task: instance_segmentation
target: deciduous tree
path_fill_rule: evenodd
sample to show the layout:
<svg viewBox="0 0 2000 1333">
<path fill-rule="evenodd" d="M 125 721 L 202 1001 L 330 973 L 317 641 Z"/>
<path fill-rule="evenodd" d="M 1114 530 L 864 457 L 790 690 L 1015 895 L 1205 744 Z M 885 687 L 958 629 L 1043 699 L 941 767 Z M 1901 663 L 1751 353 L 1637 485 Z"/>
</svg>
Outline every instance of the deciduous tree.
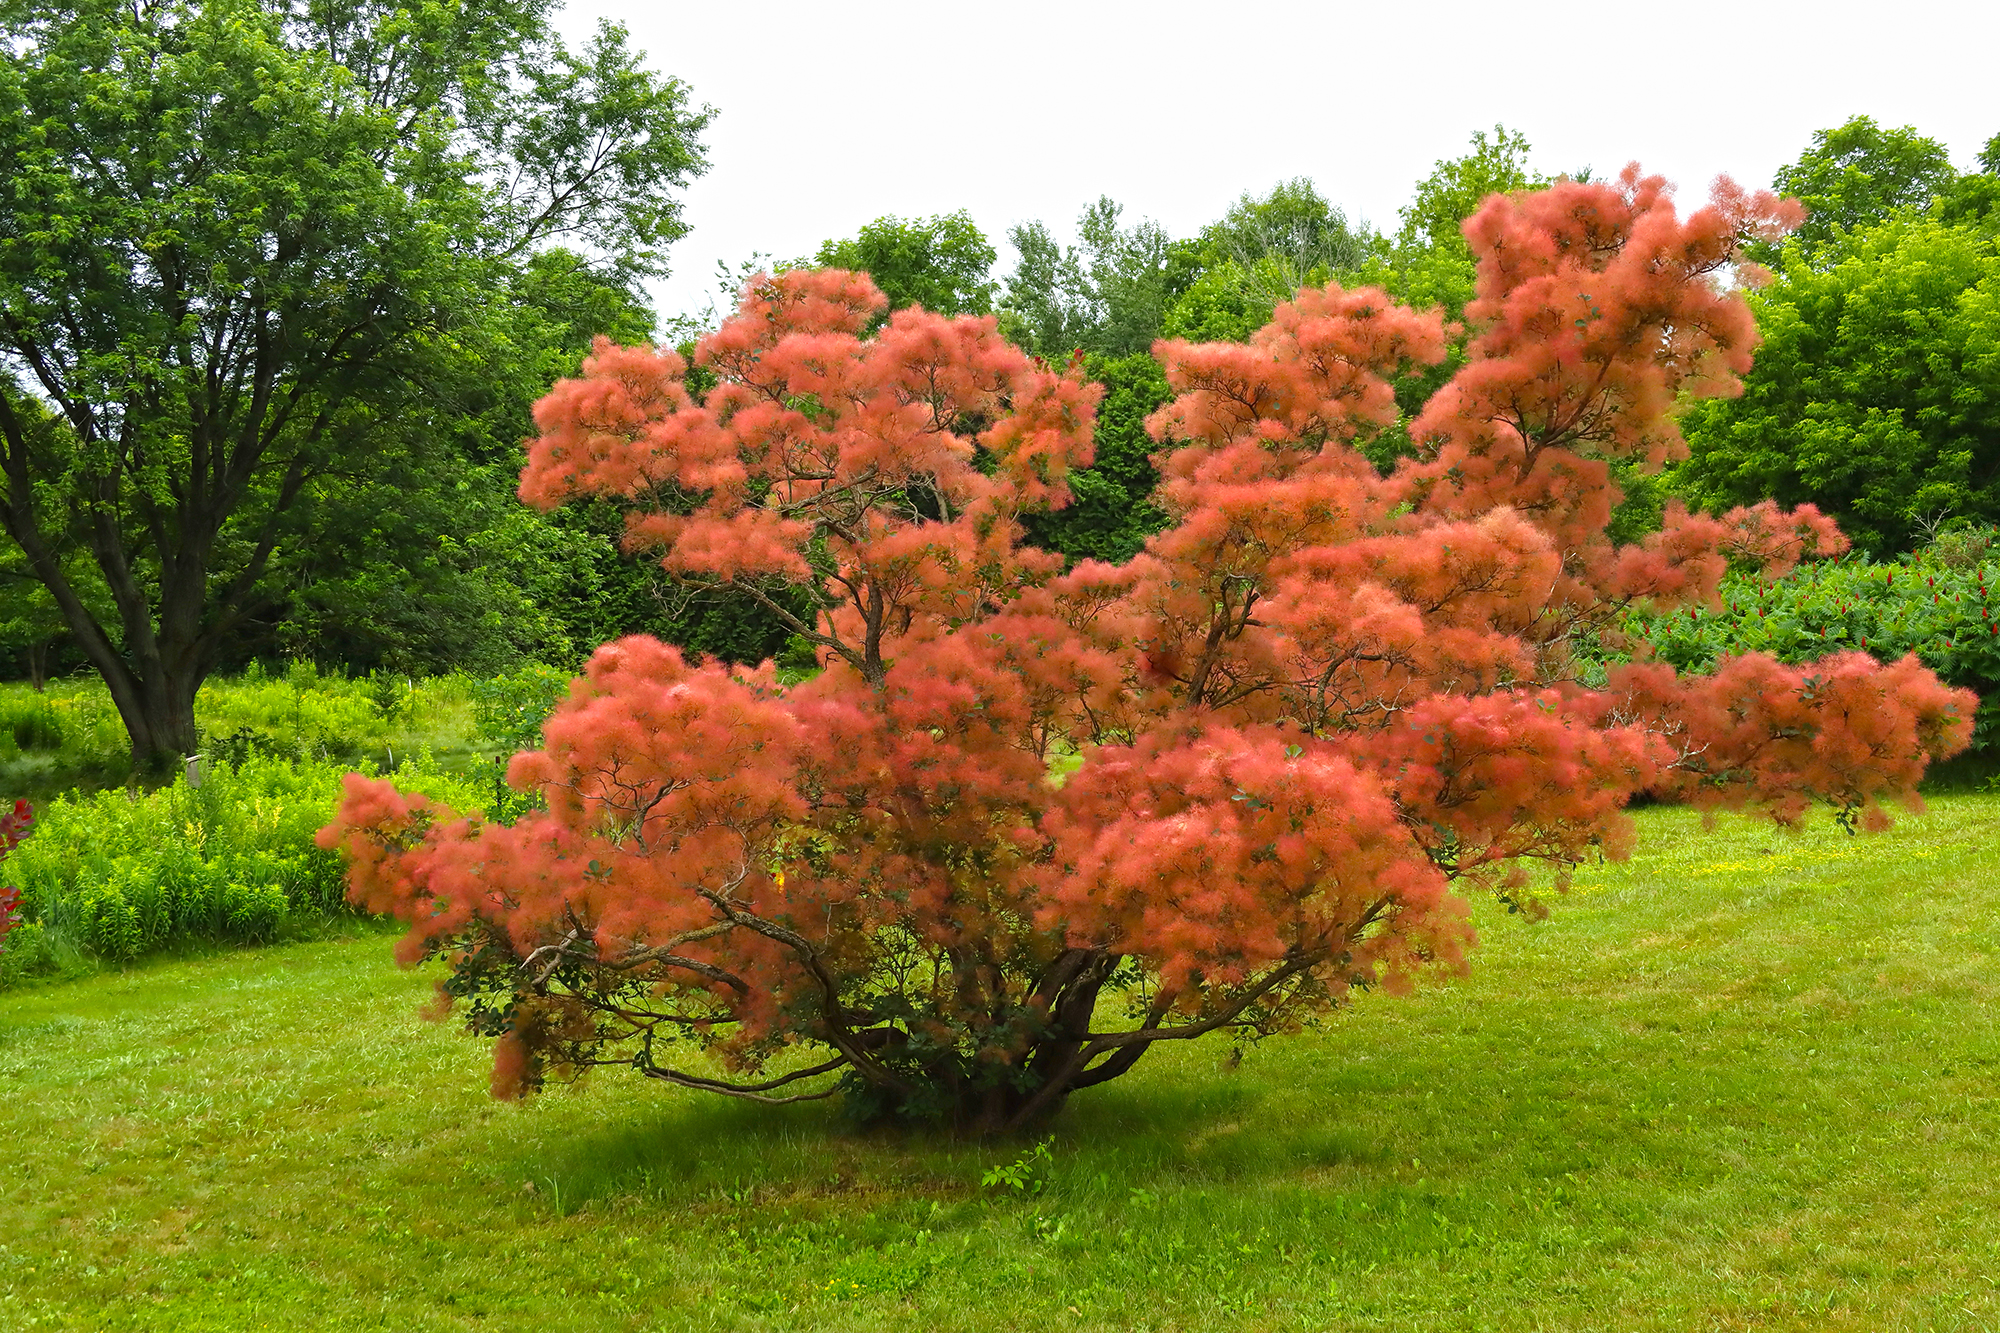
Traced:
<svg viewBox="0 0 2000 1333">
<path fill-rule="evenodd" d="M 1061 246 L 1045 224 L 1033 221 L 1010 229 L 1009 238 L 1017 253 L 1017 265 L 1006 281 L 1001 314 L 1003 328 L 1029 351 L 1058 362 L 1077 350 L 1117 358 L 1144 352 L 1160 334 L 1173 279 L 1177 244 L 1150 218 L 1121 227 L 1122 206 L 1105 195 L 1083 210 L 1077 222 L 1078 246 Z"/>
<path fill-rule="evenodd" d="M 388 473 L 451 477 L 461 459 L 432 455 L 467 369 L 492 345 L 505 292 L 535 250 L 575 237 L 629 274 L 657 270 L 664 245 L 682 232 L 675 188 L 702 165 L 697 135 L 707 119 L 679 84 L 646 71 L 614 25 L 574 49 L 555 38 L 545 0 L 459 5 L 173 0 L 132 6 L 103 0 L 21 0 L 5 5 L 0 74 L 0 432 L 0 522 L 62 611 L 78 648 L 104 676 L 139 761 L 157 766 L 194 748 L 193 694 L 221 654 L 297 584 L 315 548 L 342 538 L 325 505 Z M 116 612 L 102 619 L 69 572 L 72 553 L 87 555 Z M 61 418 L 55 434 L 31 428 L 42 404 Z"/>
<path fill-rule="evenodd" d="M 817 678 L 785 690 L 770 672 L 693 666 L 659 643 L 631 638 L 602 648 L 510 779 L 545 796 L 548 810 L 503 827 L 357 776 L 323 842 L 349 850 L 355 902 L 411 922 L 400 957 L 447 959 L 446 992 L 496 1044 L 493 1090 L 507 1097 L 599 1064 L 625 1065 L 672 1085 L 776 1102 L 849 1092 L 864 1112 L 944 1118 L 975 1133 L 1022 1125 L 1131 1068 L 1153 1045 L 1219 1031 L 1275 1034 L 1317 1019 L 1363 988 L 1405 989 L 1425 970 L 1461 968 L 1474 939 L 1463 894 L 1483 890 L 1531 907 L 1533 875 L 1630 848 L 1626 798 L 1642 790 L 1796 820 L 1817 800 L 1874 827 L 1884 800 L 1909 799 L 1927 761 L 1964 745 L 1974 702 L 1915 664 L 1848 654 L 1797 667 L 1749 654 L 1692 677 L 1653 662 L 1591 678 L 1571 648 L 1631 605 L 1709 599 L 1732 561 L 1775 571 L 1842 545 L 1827 519 L 1768 505 L 1713 518 L 1674 512 L 1663 531 L 1624 547 L 1603 536 L 1615 499 L 1606 460 L 1672 458 L 1676 397 L 1731 391 L 1756 338 L 1742 299 L 1716 285 L 1746 240 L 1775 235 L 1796 210 L 1727 185 L 1686 216 L 1636 167 L 1615 181 L 1490 199 L 1465 230 L 1481 264 L 1468 362 L 1416 420 L 1421 455 L 1385 478 L 1356 448 L 1397 419 L 1389 375 L 1444 356 L 1443 322 L 1370 290 L 1303 290 L 1247 343 L 1158 346 L 1175 398 L 1153 418 L 1170 526 L 1127 563 L 1062 565 L 1019 540 L 1022 513 L 1063 503 L 1068 471 L 1090 460 L 1094 389 L 1007 346 L 991 321 L 900 310 L 867 339 L 880 293 L 844 272 L 796 272 L 751 286 L 737 316 L 695 350 L 715 386 L 695 394 L 679 357 L 607 345 L 544 402 L 522 494 L 542 505 L 583 490 L 630 505 L 629 538 L 679 574 L 771 597 L 785 584 L 825 589 L 825 606 L 799 627 L 827 662 Z"/>
<path fill-rule="evenodd" d="M 1278 184 L 1262 198 L 1246 192 L 1221 219 L 1204 228 L 1198 239 L 1175 247 L 1192 271 L 1184 283 L 1175 272 L 1171 299 L 1160 326 L 1167 336 L 1198 341 L 1243 340 L 1268 321 L 1276 307 L 1304 286 L 1322 284 L 1357 267 L 1377 240 L 1365 227 L 1351 224 L 1343 212 L 1323 198 L 1309 179 L 1299 178 Z"/>
<path fill-rule="evenodd" d="M 1811 501 L 1833 515 L 1863 548 L 1879 556 L 1910 550 L 1945 524 L 2000 522 L 2000 250 L 1989 232 L 1912 217 L 1846 233 L 1820 251 L 1814 263 L 1788 263 L 1776 281 L 1750 298 L 1767 340 L 1740 396 L 1698 403 L 1682 419 L 1694 456 L 1675 473 L 1676 486 L 1696 502 L 1717 506 L 1774 498 L 1785 505 Z"/>
<path fill-rule="evenodd" d="M 1799 199 L 1808 212 L 1805 220 L 1795 231 L 1792 241 L 1808 260 L 1843 233 L 1879 224 L 1899 211 L 1922 211 L 1939 197 L 1951 195 L 1958 177 L 1943 146 L 1908 126 L 1888 130 L 1862 114 L 1835 128 L 1819 131 L 1798 161 L 1778 171 L 1773 188 Z M 1760 247 L 1756 256 L 1770 263 L 1777 258 L 1775 249 Z"/>
<path fill-rule="evenodd" d="M 817 266 L 867 272 L 894 309 L 914 304 L 945 315 L 990 313 L 997 284 L 989 277 L 997 252 L 965 210 L 950 214 L 907 220 L 888 215 L 863 226 L 855 238 L 825 241 L 814 256 Z"/>
</svg>

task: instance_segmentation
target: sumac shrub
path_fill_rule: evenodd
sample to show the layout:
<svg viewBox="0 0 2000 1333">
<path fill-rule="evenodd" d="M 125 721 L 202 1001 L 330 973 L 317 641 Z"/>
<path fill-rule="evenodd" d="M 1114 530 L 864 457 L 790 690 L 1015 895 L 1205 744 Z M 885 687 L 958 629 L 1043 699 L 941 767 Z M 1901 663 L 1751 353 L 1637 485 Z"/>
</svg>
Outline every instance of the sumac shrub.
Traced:
<svg viewBox="0 0 2000 1333">
<path fill-rule="evenodd" d="M 1639 656 L 1649 653 L 1685 672 L 1709 672 L 1726 656 L 1761 652 L 1786 663 L 1806 663 L 1836 652 L 1860 650 L 1887 664 L 1911 653 L 1946 683 L 1970 689 L 1980 696 L 1973 746 L 1988 751 L 2000 743 L 2000 557 L 1987 534 L 1956 534 L 1899 562 L 1880 564 L 1857 560 L 1809 565 L 1781 580 L 1744 572 L 1725 578 L 1716 604 L 1686 606 L 1655 614 L 1634 612 L 1621 627 Z"/>
</svg>

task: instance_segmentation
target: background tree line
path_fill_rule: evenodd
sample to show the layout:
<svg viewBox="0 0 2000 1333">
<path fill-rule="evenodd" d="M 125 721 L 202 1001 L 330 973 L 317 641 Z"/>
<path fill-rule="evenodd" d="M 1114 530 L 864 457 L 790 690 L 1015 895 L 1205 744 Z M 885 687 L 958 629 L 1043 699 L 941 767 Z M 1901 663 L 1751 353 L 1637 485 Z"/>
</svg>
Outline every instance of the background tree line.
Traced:
<svg viewBox="0 0 2000 1333">
<path fill-rule="evenodd" d="M 501 671 L 526 660 L 571 664 L 598 641 L 639 630 L 736 661 L 785 653 L 786 630 L 754 605 L 678 590 L 656 567 L 620 553 L 616 515 L 583 503 L 542 516 L 514 499 L 532 404 L 597 338 L 686 341 L 716 314 L 661 321 L 643 291 L 681 233 L 677 190 L 703 168 L 704 109 L 679 82 L 650 72 L 614 25 L 573 49 L 553 35 L 547 0 L 455 11 L 324 1 L 277 9 L 247 0 L 186 0 L 135 10 L 96 0 L 6 4 L 10 44 L 0 62 L 0 171 L 17 186 L 0 206 L 0 620 L 0 674 L 34 680 L 85 667 L 105 676 L 143 762 L 193 749 L 192 694 L 209 672 L 295 656 L 354 671 Z M 1775 276 L 1754 299 L 1766 342 L 1742 398 L 1699 403 L 1683 417 L 1693 457 L 1658 478 L 1625 467 L 1616 535 L 1628 540 L 1654 527 L 1670 494 L 1710 509 L 1765 498 L 1821 504 L 1874 555 L 2000 517 L 1999 136 L 1964 174 L 1933 139 L 1859 118 L 1821 134 L 1774 182 L 1813 210 L 1791 242 L 1758 256 Z M 1372 284 L 1456 318 L 1473 294 L 1474 264 L 1458 226 L 1488 194 L 1543 185 L 1524 136 L 1497 126 L 1418 181 L 1392 232 L 1351 217 L 1303 176 L 1244 196 L 1195 236 L 1179 237 L 1101 197 L 1065 237 L 1043 220 L 1011 227 L 1012 268 L 965 213 L 881 219 L 795 262 L 868 270 L 895 305 L 996 316 L 1009 339 L 1050 361 L 1079 356 L 1104 389 L 1093 466 L 1073 477 L 1074 504 L 1031 520 L 1033 540 L 1072 558 L 1128 559 L 1160 525 L 1145 421 L 1168 397 L 1153 342 L 1242 340 L 1304 284 Z M 1411 410 L 1457 368 L 1457 354 L 1395 386 Z M 1373 448 L 1385 469 L 1412 444 L 1393 430 Z"/>
</svg>

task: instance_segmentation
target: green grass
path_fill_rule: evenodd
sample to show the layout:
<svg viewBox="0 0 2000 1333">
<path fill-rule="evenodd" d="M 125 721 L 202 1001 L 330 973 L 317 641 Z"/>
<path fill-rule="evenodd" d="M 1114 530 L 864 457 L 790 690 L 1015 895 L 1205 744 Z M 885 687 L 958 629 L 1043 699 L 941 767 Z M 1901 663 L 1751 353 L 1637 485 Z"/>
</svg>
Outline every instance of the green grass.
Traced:
<svg viewBox="0 0 2000 1333">
<path fill-rule="evenodd" d="M 1232 1072 L 1226 1040 L 1153 1053 L 1126 1080 L 1080 1095 L 1054 1126 L 1050 1183 L 1038 1196 L 995 1198 L 978 1177 L 1027 1145 L 958 1145 L 853 1133 L 823 1105 L 772 1110 L 708 1101 L 612 1075 L 521 1107 L 487 1101 L 483 1047 L 414 1015 L 429 979 L 390 966 L 387 935 L 359 926 L 350 938 L 176 961 L 0 997 L 0 1328 L 291 1329 L 1249 1330 L 1986 1329 L 2000 1327 L 2000 1026 L 2000 797 L 1955 796 L 1883 837 L 1851 839 L 1826 826 L 1795 837 L 1734 820 L 1709 833 L 1685 811 L 1644 811 L 1642 853 L 1630 866 L 1592 869 L 1540 925 L 1485 910 L 1472 975 L 1403 1000 L 1371 996 L 1324 1030 L 1251 1048 Z"/>
</svg>

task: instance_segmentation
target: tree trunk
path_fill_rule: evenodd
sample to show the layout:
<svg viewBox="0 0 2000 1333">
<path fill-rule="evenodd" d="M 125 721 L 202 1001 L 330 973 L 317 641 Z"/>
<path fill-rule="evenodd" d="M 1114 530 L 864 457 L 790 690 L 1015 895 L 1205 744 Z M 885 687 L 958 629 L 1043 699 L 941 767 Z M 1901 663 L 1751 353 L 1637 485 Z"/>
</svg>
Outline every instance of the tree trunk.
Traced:
<svg viewBox="0 0 2000 1333">
<path fill-rule="evenodd" d="M 30 684 L 34 691 L 38 693 L 44 692 L 48 677 L 48 663 L 53 644 L 50 640 L 31 644 L 26 648 L 26 660 Z"/>
<path fill-rule="evenodd" d="M 1080 1046 L 1065 1039 L 1032 1047 L 1022 1063 L 1008 1068 L 999 1081 L 970 1086 L 957 1079 L 939 1080 L 945 1088 L 956 1084 L 955 1095 L 947 1098 L 949 1126 L 955 1136 L 974 1138 L 1000 1137 L 1030 1130 L 1057 1115 L 1073 1092 L 1105 1082 L 1132 1069 L 1151 1043 L 1136 1043 L 1112 1053 L 1086 1073 L 1075 1059 Z M 899 1121 L 925 1118 L 920 1108 L 895 1107 L 889 1117 Z M 1018 1084 L 1008 1074 L 1026 1074 Z M 1045 1071 L 1041 1082 L 1033 1078 L 1036 1070 Z"/>
<path fill-rule="evenodd" d="M 199 739 L 193 709 L 194 696 L 201 683 L 201 674 L 172 671 L 161 665 L 143 677 L 134 677 L 136 688 L 130 701 L 114 691 L 114 698 L 129 733 L 134 768 L 153 775 L 167 774 L 198 749 Z"/>
<path fill-rule="evenodd" d="M 157 633 L 144 591 L 120 560 L 99 560 L 123 616 L 126 646 L 122 652 L 86 607 L 38 540 L 23 543 L 35 570 L 52 593 L 85 657 L 102 677 L 128 733 L 133 764 L 140 772 L 163 775 L 196 750 L 197 734 L 192 703 L 208 669 L 207 644 L 199 633 L 200 602 L 187 607 L 167 600 L 180 591 L 179 602 L 189 601 L 186 587 L 169 584 L 164 593 L 161 620 L 168 634 Z"/>
<path fill-rule="evenodd" d="M 119 654 L 101 634 L 85 644 L 86 655 L 101 675 L 128 733 L 134 770 L 154 776 L 166 775 L 197 750 L 198 736 L 193 707 L 195 695 L 206 675 L 206 666 L 196 653 L 175 654 L 177 661 L 163 660 L 160 654 Z"/>
<path fill-rule="evenodd" d="M 1043 972 L 1032 992 L 1032 1000 L 1045 1007 L 1048 1025 L 1039 1037 L 1002 1066 L 981 1062 L 975 1079 L 963 1065 L 953 1062 L 935 1067 L 926 1087 L 946 1105 L 954 1134 L 983 1138 L 1019 1133 L 1055 1116 L 1072 1092 L 1121 1076 L 1135 1064 L 1151 1043 L 1135 1043 L 1105 1054 L 1089 1070 L 1086 1044 L 1100 993 L 1118 967 L 1121 956 L 1099 950 L 1076 948 L 1063 951 Z"/>
</svg>

